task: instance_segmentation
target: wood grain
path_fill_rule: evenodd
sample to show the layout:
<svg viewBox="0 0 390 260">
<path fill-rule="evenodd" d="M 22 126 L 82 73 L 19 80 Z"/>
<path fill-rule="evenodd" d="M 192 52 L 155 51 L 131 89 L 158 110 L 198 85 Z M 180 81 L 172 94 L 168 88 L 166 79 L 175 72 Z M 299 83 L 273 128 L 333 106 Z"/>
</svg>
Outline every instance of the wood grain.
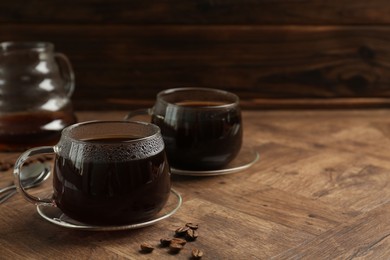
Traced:
<svg viewBox="0 0 390 260">
<path fill-rule="evenodd" d="M 390 175 L 389 149 L 390 143 L 390 122 L 387 109 L 354 110 L 244 111 L 243 116 L 245 125 L 244 144 L 260 152 L 260 160 L 248 170 L 229 175 L 212 177 L 196 177 L 172 176 L 173 187 L 182 194 L 184 203 L 177 213 L 156 225 L 140 229 L 115 232 L 84 232 L 61 228 L 45 221 L 36 213 L 35 206 L 24 201 L 19 194 L 0 206 L 0 244 L 1 258 L 9 259 L 44 258 L 69 259 L 77 255 L 77 259 L 189 259 L 191 247 L 197 247 L 205 252 L 205 259 L 390 259 Z M 160 238 L 173 235 L 175 229 L 188 222 L 199 223 L 199 238 L 194 242 L 187 244 L 184 250 L 177 255 L 171 255 L 164 249 L 157 246 Z M 98 119 L 122 119 L 127 111 L 78 112 L 79 121 Z M 158 247 L 150 254 L 141 254 L 138 249 L 141 242 L 149 242 Z M 43 196 L 50 193 L 51 182 L 47 182 L 42 186 L 29 192 Z M 12 175 L 9 171 L 0 173 L 0 182 L 12 181 Z M 19 154 L 1 154 L 1 159 L 11 160 Z"/>
<path fill-rule="evenodd" d="M 54 43 L 59 51 L 68 55 L 74 67 L 76 75 L 76 91 L 73 97 L 76 110 L 132 109 L 151 106 L 157 92 L 167 88 L 193 86 L 225 89 L 236 93 L 243 99 L 243 107 L 253 109 L 308 108 L 389 107 L 389 84 L 389 12 L 390 6 L 385 0 L 363 1 L 344 0 L 331 2 L 302 0 L 298 1 L 279 0 L 271 1 L 246 0 L 242 1 L 213 1 L 209 0 L 191 1 L 134 1 L 114 0 L 109 2 L 100 0 L 85 0 L 74 2 L 44 0 L 28 3 L 18 0 L 0 2 L 0 41 L 49 41 Z"/>
<path fill-rule="evenodd" d="M 389 82 L 390 58 L 389 42 L 390 28 L 385 26 L 308 26 L 212 25 L 208 26 L 190 25 L 155 25 L 147 26 L 109 25 L 14 25 L 0 26 L 0 41 L 11 40 L 41 40 L 54 42 L 58 51 L 68 55 L 73 64 L 76 75 L 76 89 L 73 99 L 77 110 L 96 109 L 131 109 L 151 105 L 158 91 L 168 88 L 191 86 L 219 88 L 237 93 L 242 98 L 244 108 L 335 107 L 388 107 L 390 94 Z"/>
<path fill-rule="evenodd" d="M 0 3 L 0 22 L 15 23 L 27 23 L 92 24 L 199 24 L 205 25 L 214 24 L 332 24 L 341 25 L 360 24 L 389 24 L 390 20 L 388 16 L 390 9 L 388 2 L 384 0 L 361 1 L 345 0 L 338 1 L 302 0 L 297 1 L 285 0 L 262 1 L 250 0 L 238 0 L 218 1 L 208 0 L 188 1 L 168 0 L 162 1 L 152 0 L 147 2 L 140 0 L 127 1 L 123 0 L 112 0 L 108 2 L 103 0 L 84 0 L 75 2 L 42 0 L 26 3 L 20 0 L 6 1 Z"/>
</svg>

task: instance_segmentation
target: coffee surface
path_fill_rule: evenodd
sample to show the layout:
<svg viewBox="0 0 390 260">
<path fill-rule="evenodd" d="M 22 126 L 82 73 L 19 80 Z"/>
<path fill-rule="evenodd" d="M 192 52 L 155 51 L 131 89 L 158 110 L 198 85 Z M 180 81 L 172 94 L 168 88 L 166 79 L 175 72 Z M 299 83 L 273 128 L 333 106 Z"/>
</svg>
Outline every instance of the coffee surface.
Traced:
<svg viewBox="0 0 390 260">
<path fill-rule="evenodd" d="M 203 101 L 205 100 L 195 101 L 189 100 L 187 101 L 175 102 L 175 104 L 180 106 L 187 107 L 199 108 L 206 107 L 211 107 L 227 105 L 227 103 L 226 102 L 218 101 Z"/>
</svg>

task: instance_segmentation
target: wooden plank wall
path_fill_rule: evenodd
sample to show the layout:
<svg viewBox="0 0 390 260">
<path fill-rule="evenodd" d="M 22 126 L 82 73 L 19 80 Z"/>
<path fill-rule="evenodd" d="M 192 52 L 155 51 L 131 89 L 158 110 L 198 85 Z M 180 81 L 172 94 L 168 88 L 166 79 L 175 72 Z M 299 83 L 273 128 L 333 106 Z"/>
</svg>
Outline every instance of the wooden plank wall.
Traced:
<svg viewBox="0 0 390 260">
<path fill-rule="evenodd" d="M 390 3 L 386 0 L 342 0 L 334 1 L 312 0 L 166 0 L 162 1 L 126 0 L 81 0 L 77 1 L 53 0 L 28 1 L 13 0 L 0 2 L 0 41 L 34 40 L 54 42 L 57 51 L 67 54 L 73 64 L 76 75 L 77 85 L 73 99 L 76 109 L 129 109 L 150 106 L 157 92 L 165 88 L 191 86 L 220 88 L 237 93 L 241 97 L 243 106 L 250 109 L 285 108 L 386 107 L 390 104 Z"/>
</svg>

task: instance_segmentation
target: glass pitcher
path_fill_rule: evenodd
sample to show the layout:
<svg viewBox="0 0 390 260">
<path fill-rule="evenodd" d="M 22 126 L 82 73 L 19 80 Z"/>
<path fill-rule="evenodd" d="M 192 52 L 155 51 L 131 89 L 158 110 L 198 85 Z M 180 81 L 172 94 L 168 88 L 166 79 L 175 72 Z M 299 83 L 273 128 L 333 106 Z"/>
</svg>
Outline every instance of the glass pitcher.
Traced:
<svg viewBox="0 0 390 260">
<path fill-rule="evenodd" d="M 51 145 L 57 142 L 64 127 L 77 122 L 70 99 L 75 87 L 74 73 L 71 64 L 65 55 L 54 51 L 54 44 L 47 42 L 1 42 L 0 47 L 0 151 L 17 151 L 39 145 Z"/>
</svg>

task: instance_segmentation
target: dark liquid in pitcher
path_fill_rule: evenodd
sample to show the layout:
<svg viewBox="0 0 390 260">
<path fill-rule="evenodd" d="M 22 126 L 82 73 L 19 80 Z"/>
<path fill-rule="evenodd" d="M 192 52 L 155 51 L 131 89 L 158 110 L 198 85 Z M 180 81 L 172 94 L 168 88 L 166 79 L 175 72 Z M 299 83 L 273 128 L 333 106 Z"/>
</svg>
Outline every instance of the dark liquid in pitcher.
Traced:
<svg viewBox="0 0 390 260">
<path fill-rule="evenodd" d="M 127 161 L 111 161 L 107 162 L 98 160 L 94 161 L 87 161 L 75 162 L 69 159 L 57 156 L 55 160 L 53 184 L 54 188 L 54 197 L 59 208 L 67 215 L 75 219 L 86 223 L 114 225 L 128 224 L 149 219 L 159 212 L 165 204 L 169 196 L 170 190 L 170 173 L 168 164 L 166 163 L 164 150 L 150 157 L 142 159 L 130 159 Z M 93 142 L 105 143 L 126 141 L 130 138 L 116 138 L 87 140 Z"/>
<path fill-rule="evenodd" d="M 174 113 L 166 113 L 165 118 L 154 115 L 152 117 L 152 122 L 160 127 L 163 136 L 170 165 L 176 168 L 188 170 L 209 170 L 220 169 L 236 157 L 241 147 L 243 134 L 242 127 L 241 116 L 239 108 L 231 108 L 223 110 L 207 111 L 202 113 L 188 112 L 179 109 Z M 199 101 L 191 101 L 178 103 L 176 104 L 182 107 L 193 108 L 204 108 L 225 105 L 221 102 Z"/>
<path fill-rule="evenodd" d="M 58 141 L 63 128 L 76 122 L 77 120 L 73 113 L 59 111 L 57 112 L 47 112 L 41 111 L 43 112 L 26 113 L 28 112 L 10 114 L 8 115 L 0 115 L 0 151 L 23 151 L 34 146 L 49 145 L 53 145 Z"/>
</svg>

